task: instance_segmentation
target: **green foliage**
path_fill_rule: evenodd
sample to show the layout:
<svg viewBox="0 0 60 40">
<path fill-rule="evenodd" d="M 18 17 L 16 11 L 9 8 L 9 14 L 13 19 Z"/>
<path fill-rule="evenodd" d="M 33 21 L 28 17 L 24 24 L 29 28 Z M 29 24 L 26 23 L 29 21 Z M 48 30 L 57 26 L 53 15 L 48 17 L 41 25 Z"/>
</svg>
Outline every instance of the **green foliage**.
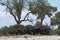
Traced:
<svg viewBox="0 0 60 40">
<path fill-rule="evenodd" d="M 51 18 L 51 25 L 57 25 L 57 20 L 55 18 Z"/>
<path fill-rule="evenodd" d="M 0 31 L 0 35 L 8 35 L 9 33 L 9 27 L 5 26 L 1 28 Z"/>
<path fill-rule="evenodd" d="M 54 30 L 52 29 L 48 26 L 36 27 L 29 26 L 27 27 L 20 25 L 12 25 L 14 26 L 7 27 L 7 26 L 0 28 L 0 36 L 4 36 L 5 34 L 5 36 L 12 35 L 20 35 L 25 34 L 38 35 L 56 35 L 54 34 L 60 35 L 60 29 L 56 29 Z"/>
<path fill-rule="evenodd" d="M 44 35 L 50 35 L 51 34 L 51 30 L 50 26 L 46 25 L 47 26 L 43 26 L 39 28 L 41 34 Z"/>
<path fill-rule="evenodd" d="M 13 25 L 15 26 L 10 26 L 10 28 L 8 29 L 10 29 L 9 33 L 13 34 L 12 35 L 16 34 L 16 35 L 20 34 L 24 34 L 26 30 L 26 28 L 24 26 L 20 25 Z"/>
<path fill-rule="evenodd" d="M 23 20 L 21 20 L 22 9 L 23 10 L 27 8 L 28 12 L 29 11 L 26 5 L 26 2 L 28 5 L 27 1 L 29 0 L 4 0 L 4 3 L 3 0 L 0 0 L 0 5 L 2 5 L 6 7 L 6 11 L 10 13 L 8 14 L 11 14 L 14 18 L 17 24 L 19 24 L 23 21 L 30 21 L 28 20 L 24 20 L 26 19 L 28 15 L 26 14 Z"/>
<path fill-rule="evenodd" d="M 60 29 L 54 29 L 56 30 L 51 29 L 51 34 L 54 35 L 60 35 Z"/>
<path fill-rule="evenodd" d="M 51 16 L 53 14 L 50 12 L 54 12 L 58 9 L 57 8 L 50 5 L 46 5 L 50 3 L 46 3 L 49 2 L 45 0 L 43 1 L 30 2 L 29 9 L 33 14 L 36 14 L 37 13 L 39 18 L 44 17 L 45 17 L 45 15 Z M 35 5 L 35 3 L 36 3 L 36 4 Z"/>
<path fill-rule="evenodd" d="M 14 26 L 7 27 L 7 26 L 0 28 L 0 35 L 14 35 L 25 34 L 26 32 L 26 28 L 24 26 L 20 25 L 12 25 Z"/>
<path fill-rule="evenodd" d="M 41 24 L 38 20 L 35 25 L 36 27 L 40 27 L 41 25 Z"/>
<path fill-rule="evenodd" d="M 56 18 L 59 18 L 60 16 L 60 12 L 58 12 L 55 14 Z"/>
<path fill-rule="evenodd" d="M 60 25 L 60 12 L 55 13 L 55 15 L 52 19 L 51 17 L 51 25 Z"/>
<path fill-rule="evenodd" d="M 55 31 L 54 29 L 55 34 L 60 35 L 60 29 L 56 29 Z"/>
<path fill-rule="evenodd" d="M 60 12 L 57 12 L 55 15 L 56 21 L 57 19 L 57 24 L 60 24 Z"/>
<path fill-rule="evenodd" d="M 7 11 L 10 12 L 10 13 L 14 18 L 17 24 L 19 24 L 24 21 L 28 21 L 31 22 L 29 19 L 28 15 L 26 14 L 23 20 L 21 20 L 21 16 L 23 9 L 26 9 L 26 7 L 28 11 L 31 11 L 27 13 L 29 14 L 32 13 L 33 14 L 37 14 L 38 15 L 37 19 L 41 19 L 40 18 L 42 19 L 43 22 L 43 20 L 45 17 L 45 15 L 48 15 L 49 17 L 53 15 L 51 14 L 57 10 L 57 8 L 52 6 L 48 3 L 48 0 L 29 0 L 31 1 L 27 0 L 5 0 L 3 3 L 3 0 L 0 0 L 0 4 L 4 6 L 6 6 Z M 40 23 L 42 24 L 42 22 Z M 28 6 L 28 7 L 27 8 L 27 6 Z M 26 20 L 26 18 L 27 18 L 27 19 Z"/>
<path fill-rule="evenodd" d="M 57 8 L 52 6 L 48 3 L 48 0 L 43 0 L 45 1 L 41 0 L 37 0 L 39 1 L 34 1 L 29 3 L 29 10 L 30 10 L 32 14 L 37 14 L 38 15 L 37 19 L 41 19 L 41 26 L 42 24 L 42 23 L 45 17 L 45 15 L 48 15 L 50 17 L 53 15 L 51 14 L 57 11 Z"/>
</svg>

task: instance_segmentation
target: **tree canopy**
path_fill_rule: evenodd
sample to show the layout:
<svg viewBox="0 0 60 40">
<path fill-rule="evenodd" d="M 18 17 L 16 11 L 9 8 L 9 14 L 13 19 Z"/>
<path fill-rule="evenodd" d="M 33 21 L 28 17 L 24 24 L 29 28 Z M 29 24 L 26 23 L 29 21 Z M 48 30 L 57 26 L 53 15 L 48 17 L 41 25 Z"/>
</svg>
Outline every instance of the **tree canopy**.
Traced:
<svg viewBox="0 0 60 40">
<path fill-rule="evenodd" d="M 37 19 L 41 19 L 41 26 L 43 21 L 43 20 L 45 16 L 46 15 L 50 16 L 48 17 L 52 16 L 53 13 L 57 11 L 57 8 L 52 6 L 48 3 L 48 0 L 37 0 L 37 3 L 36 1 L 34 2 L 30 2 L 29 6 L 29 10 L 34 14 L 37 14 L 38 15 Z"/>
<path fill-rule="evenodd" d="M 55 12 L 57 10 L 57 8 L 50 5 L 48 2 L 48 0 L 5 0 L 4 2 L 3 0 L 0 0 L 0 3 L 1 5 L 6 6 L 7 11 L 9 11 L 10 13 L 14 18 L 17 24 L 20 24 L 21 22 L 23 22 L 23 21 L 29 21 L 29 22 L 32 22 L 32 20 L 29 19 L 29 17 L 28 17 L 31 12 L 33 15 L 38 15 L 37 19 L 41 19 L 41 26 L 44 18 L 44 19 L 45 15 L 48 15 L 49 17 L 52 16 L 52 13 Z M 23 10 L 24 10 L 24 8 L 27 8 L 27 10 L 30 11 L 25 16 L 23 20 L 21 20 L 21 15 Z M 27 6 L 29 6 L 27 7 Z M 27 4 L 28 4 L 28 5 Z"/>
<path fill-rule="evenodd" d="M 60 25 L 60 12 L 55 13 L 55 15 L 52 19 L 51 17 L 51 25 Z"/>
<path fill-rule="evenodd" d="M 19 24 L 23 21 L 29 21 L 31 20 L 25 18 L 29 15 L 29 13 L 25 15 L 24 19 L 22 21 L 21 18 L 22 11 L 25 7 L 26 3 L 27 0 L 26 1 L 24 0 L 5 0 L 3 3 L 3 0 L 1 0 L 0 4 L 4 6 L 6 6 L 7 11 L 11 12 L 10 13 L 14 18 L 17 23 L 18 24 Z"/>
</svg>

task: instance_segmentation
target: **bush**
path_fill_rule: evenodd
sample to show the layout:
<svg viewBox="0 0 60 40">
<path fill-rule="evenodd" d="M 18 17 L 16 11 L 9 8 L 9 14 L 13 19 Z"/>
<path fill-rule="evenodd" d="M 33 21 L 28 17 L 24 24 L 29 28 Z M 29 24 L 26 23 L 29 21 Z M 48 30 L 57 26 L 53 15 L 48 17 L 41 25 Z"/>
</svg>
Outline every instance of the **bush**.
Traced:
<svg viewBox="0 0 60 40">
<path fill-rule="evenodd" d="M 8 35 L 9 33 L 9 27 L 5 26 L 1 28 L 0 31 L 0 35 Z"/>
<path fill-rule="evenodd" d="M 5 26 L 1 28 L 0 29 L 0 35 L 14 35 L 25 34 L 26 32 L 26 27 L 25 27 L 21 25 L 14 25 L 9 27 Z"/>
<path fill-rule="evenodd" d="M 9 31 L 10 34 L 14 35 L 15 34 L 16 35 L 21 34 L 25 34 L 26 28 L 24 26 L 20 25 L 12 25 L 14 26 L 10 26 Z"/>
<path fill-rule="evenodd" d="M 40 34 L 44 35 L 48 35 L 52 32 L 50 32 L 51 30 L 49 26 L 36 27 L 35 26 L 27 25 L 26 27 L 22 25 L 12 25 L 14 26 L 7 27 L 7 26 L 0 28 L 0 35 L 17 35 L 28 34 L 32 34 L 33 35 L 38 34 L 42 35 Z M 58 32 L 56 30 L 56 34 L 57 33 L 59 33 L 60 31 Z"/>
<path fill-rule="evenodd" d="M 50 35 L 51 33 L 51 28 L 48 26 L 41 26 L 43 27 L 39 27 L 39 30 L 42 35 Z"/>
<path fill-rule="evenodd" d="M 27 25 L 26 28 L 27 29 L 26 33 L 29 34 L 33 35 L 36 34 L 36 27 L 35 27 L 31 25 Z"/>
<path fill-rule="evenodd" d="M 27 28 L 27 33 L 30 34 L 37 34 L 46 35 L 50 35 L 51 34 L 51 30 L 50 26 L 47 26 L 37 27 L 29 25 L 25 28 Z"/>
<path fill-rule="evenodd" d="M 55 31 L 54 29 L 55 34 L 60 35 L 60 29 L 56 29 Z"/>
</svg>

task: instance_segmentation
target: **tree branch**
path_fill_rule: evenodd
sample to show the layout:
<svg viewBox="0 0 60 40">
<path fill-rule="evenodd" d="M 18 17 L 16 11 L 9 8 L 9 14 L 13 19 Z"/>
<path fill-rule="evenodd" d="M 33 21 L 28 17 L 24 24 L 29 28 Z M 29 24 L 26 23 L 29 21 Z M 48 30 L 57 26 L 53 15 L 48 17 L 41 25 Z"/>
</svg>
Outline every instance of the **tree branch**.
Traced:
<svg viewBox="0 0 60 40">
<path fill-rule="evenodd" d="M 32 12 L 29 12 L 29 14 L 28 12 L 24 18 L 25 21 L 26 17 Z"/>
<path fill-rule="evenodd" d="M 16 16 L 12 13 L 12 10 L 13 9 L 9 8 L 9 6 L 3 3 L 0 3 L 1 5 L 5 5 L 9 10 L 10 14 L 14 17 L 15 21 L 17 22 Z"/>
<path fill-rule="evenodd" d="M 28 12 L 30 13 L 27 13 L 23 20 L 20 21 L 20 23 L 24 21 L 29 21 L 30 22 L 32 21 L 27 18 L 26 20 L 26 17 L 32 12 Z"/>
<path fill-rule="evenodd" d="M 28 21 L 32 23 L 32 21 L 28 19 L 24 20 L 21 20 L 20 23 L 24 21 Z"/>
<path fill-rule="evenodd" d="M 3 3 L 0 3 L 1 5 L 5 5 L 9 10 L 11 8 L 7 7 L 9 6 Z"/>
<path fill-rule="evenodd" d="M 12 9 L 9 9 L 10 13 L 14 18 L 17 23 L 18 21 L 15 15 L 13 14 Z"/>
</svg>

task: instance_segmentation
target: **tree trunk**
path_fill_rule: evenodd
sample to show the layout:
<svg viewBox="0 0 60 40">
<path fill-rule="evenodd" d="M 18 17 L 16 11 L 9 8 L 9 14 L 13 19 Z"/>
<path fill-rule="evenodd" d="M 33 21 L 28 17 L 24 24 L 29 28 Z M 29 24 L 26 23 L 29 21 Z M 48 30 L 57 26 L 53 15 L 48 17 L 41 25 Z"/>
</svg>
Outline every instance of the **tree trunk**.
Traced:
<svg viewBox="0 0 60 40">
<path fill-rule="evenodd" d="M 15 22 L 19 25 L 20 25 L 20 21 Z"/>
<path fill-rule="evenodd" d="M 43 18 L 41 18 L 41 28 L 42 26 Z"/>
</svg>

